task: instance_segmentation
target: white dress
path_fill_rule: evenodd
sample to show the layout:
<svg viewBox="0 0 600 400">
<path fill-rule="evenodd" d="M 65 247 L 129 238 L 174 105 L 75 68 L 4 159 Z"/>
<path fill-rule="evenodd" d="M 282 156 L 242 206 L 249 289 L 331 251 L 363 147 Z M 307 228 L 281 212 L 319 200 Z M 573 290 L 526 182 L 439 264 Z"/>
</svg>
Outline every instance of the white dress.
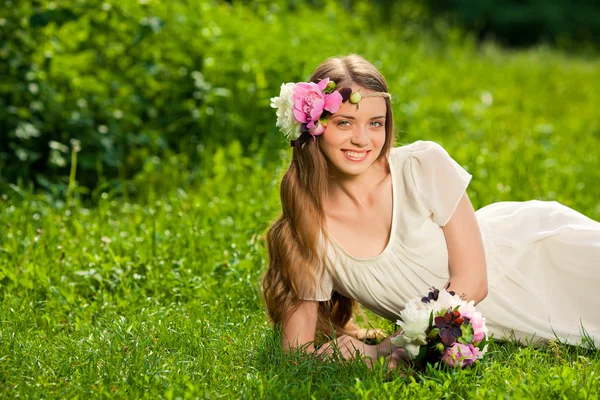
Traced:
<svg viewBox="0 0 600 400">
<path fill-rule="evenodd" d="M 488 270 L 488 296 L 477 306 L 487 320 L 487 326 L 496 339 L 514 337 L 527 343 L 557 337 L 572 344 L 582 344 L 582 326 L 595 343 L 600 347 L 600 223 L 556 202 L 529 201 L 525 202 L 501 202 L 489 205 L 476 212 L 483 238 Z M 376 257 L 365 259 L 353 257 L 332 238 L 327 250 L 330 263 L 323 273 L 315 292 L 302 294 L 302 299 L 324 301 L 330 299 L 333 290 L 353 299 L 374 312 L 396 322 L 405 303 L 412 298 L 425 295 L 431 286 L 442 288 L 449 278 L 448 256 L 445 238 L 441 227 L 447 223 L 472 176 L 456 163 L 441 146 L 432 142 L 419 141 L 392 150 L 389 157 L 393 189 L 393 215 L 390 239 L 384 251 Z"/>
</svg>

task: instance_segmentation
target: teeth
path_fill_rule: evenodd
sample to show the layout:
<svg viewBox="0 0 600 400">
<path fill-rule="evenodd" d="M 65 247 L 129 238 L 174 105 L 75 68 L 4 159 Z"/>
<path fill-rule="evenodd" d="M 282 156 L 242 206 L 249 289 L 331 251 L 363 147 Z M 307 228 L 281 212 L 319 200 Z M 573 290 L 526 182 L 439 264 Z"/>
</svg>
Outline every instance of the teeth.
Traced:
<svg viewBox="0 0 600 400">
<path fill-rule="evenodd" d="M 345 154 L 351 158 L 360 159 L 364 158 L 366 154 L 367 153 L 360 153 L 349 151 L 344 151 Z"/>
</svg>

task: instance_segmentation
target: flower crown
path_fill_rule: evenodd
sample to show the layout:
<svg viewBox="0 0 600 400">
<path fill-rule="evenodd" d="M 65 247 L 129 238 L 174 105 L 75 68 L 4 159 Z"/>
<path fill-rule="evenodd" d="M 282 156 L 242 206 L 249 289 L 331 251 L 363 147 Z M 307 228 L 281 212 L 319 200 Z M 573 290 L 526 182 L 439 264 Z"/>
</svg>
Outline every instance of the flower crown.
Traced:
<svg viewBox="0 0 600 400">
<path fill-rule="evenodd" d="M 327 77 L 317 83 L 311 82 L 287 83 L 281 84 L 280 96 L 271 98 L 271 107 L 276 108 L 277 121 L 276 125 L 291 143 L 292 147 L 302 148 L 310 135 L 314 140 L 325 131 L 327 117 L 338 111 L 342 103 L 348 101 L 357 105 L 363 98 L 372 97 L 379 97 L 392 98 L 387 92 L 377 92 L 361 95 L 360 90 L 353 93 L 351 88 L 343 88 L 336 91 L 336 84 Z"/>
</svg>

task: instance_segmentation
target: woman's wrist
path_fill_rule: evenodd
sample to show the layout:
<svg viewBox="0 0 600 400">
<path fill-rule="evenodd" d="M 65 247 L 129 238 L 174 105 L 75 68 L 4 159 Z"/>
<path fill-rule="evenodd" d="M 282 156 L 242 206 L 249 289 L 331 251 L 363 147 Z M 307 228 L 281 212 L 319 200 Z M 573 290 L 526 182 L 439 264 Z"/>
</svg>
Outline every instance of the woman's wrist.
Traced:
<svg viewBox="0 0 600 400">
<path fill-rule="evenodd" d="M 386 339 L 387 340 L 378 345 L 378 353 L 382 356 L 386 357 L 390 355 L 394 350 L 396 346 L 393 345 Z"/>
<path fill-rule="evenodd" d="M 400 348 L 391 342 L 391 339 L 401 333 L 401 331 L 398 331 L 385 339 L 379 344 L 377 345 L 378 353 L 383 356 L 385 357 L 390 355 L 396 350 Z"/>
</svg>

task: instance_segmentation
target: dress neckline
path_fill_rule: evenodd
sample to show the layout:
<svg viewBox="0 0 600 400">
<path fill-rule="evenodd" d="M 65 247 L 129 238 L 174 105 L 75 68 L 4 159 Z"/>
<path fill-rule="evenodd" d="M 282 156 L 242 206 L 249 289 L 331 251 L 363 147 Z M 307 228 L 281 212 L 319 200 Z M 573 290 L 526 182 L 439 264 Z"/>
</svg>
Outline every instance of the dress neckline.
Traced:
<svg viewBox="0 0 600 400">
<path fill-rule="evenodd" d="M 388 242 L 382 252 L 376 256 L 368 258 L 362 258 L 356 257 L 347 252 L 345 248 L 331 235 L 328 235 L 332 243 L 348 257 L 353 260 L 360 262 L 370 262 L 375 261 L 383 257 L 391 248 L 395 237 L 396 225 L 396 192 L 395 177 L 391 154 L 396 149 L 391 149 L 387 159 L 391 177 L 392 193 L 392 219 Z"/>
</svg>

